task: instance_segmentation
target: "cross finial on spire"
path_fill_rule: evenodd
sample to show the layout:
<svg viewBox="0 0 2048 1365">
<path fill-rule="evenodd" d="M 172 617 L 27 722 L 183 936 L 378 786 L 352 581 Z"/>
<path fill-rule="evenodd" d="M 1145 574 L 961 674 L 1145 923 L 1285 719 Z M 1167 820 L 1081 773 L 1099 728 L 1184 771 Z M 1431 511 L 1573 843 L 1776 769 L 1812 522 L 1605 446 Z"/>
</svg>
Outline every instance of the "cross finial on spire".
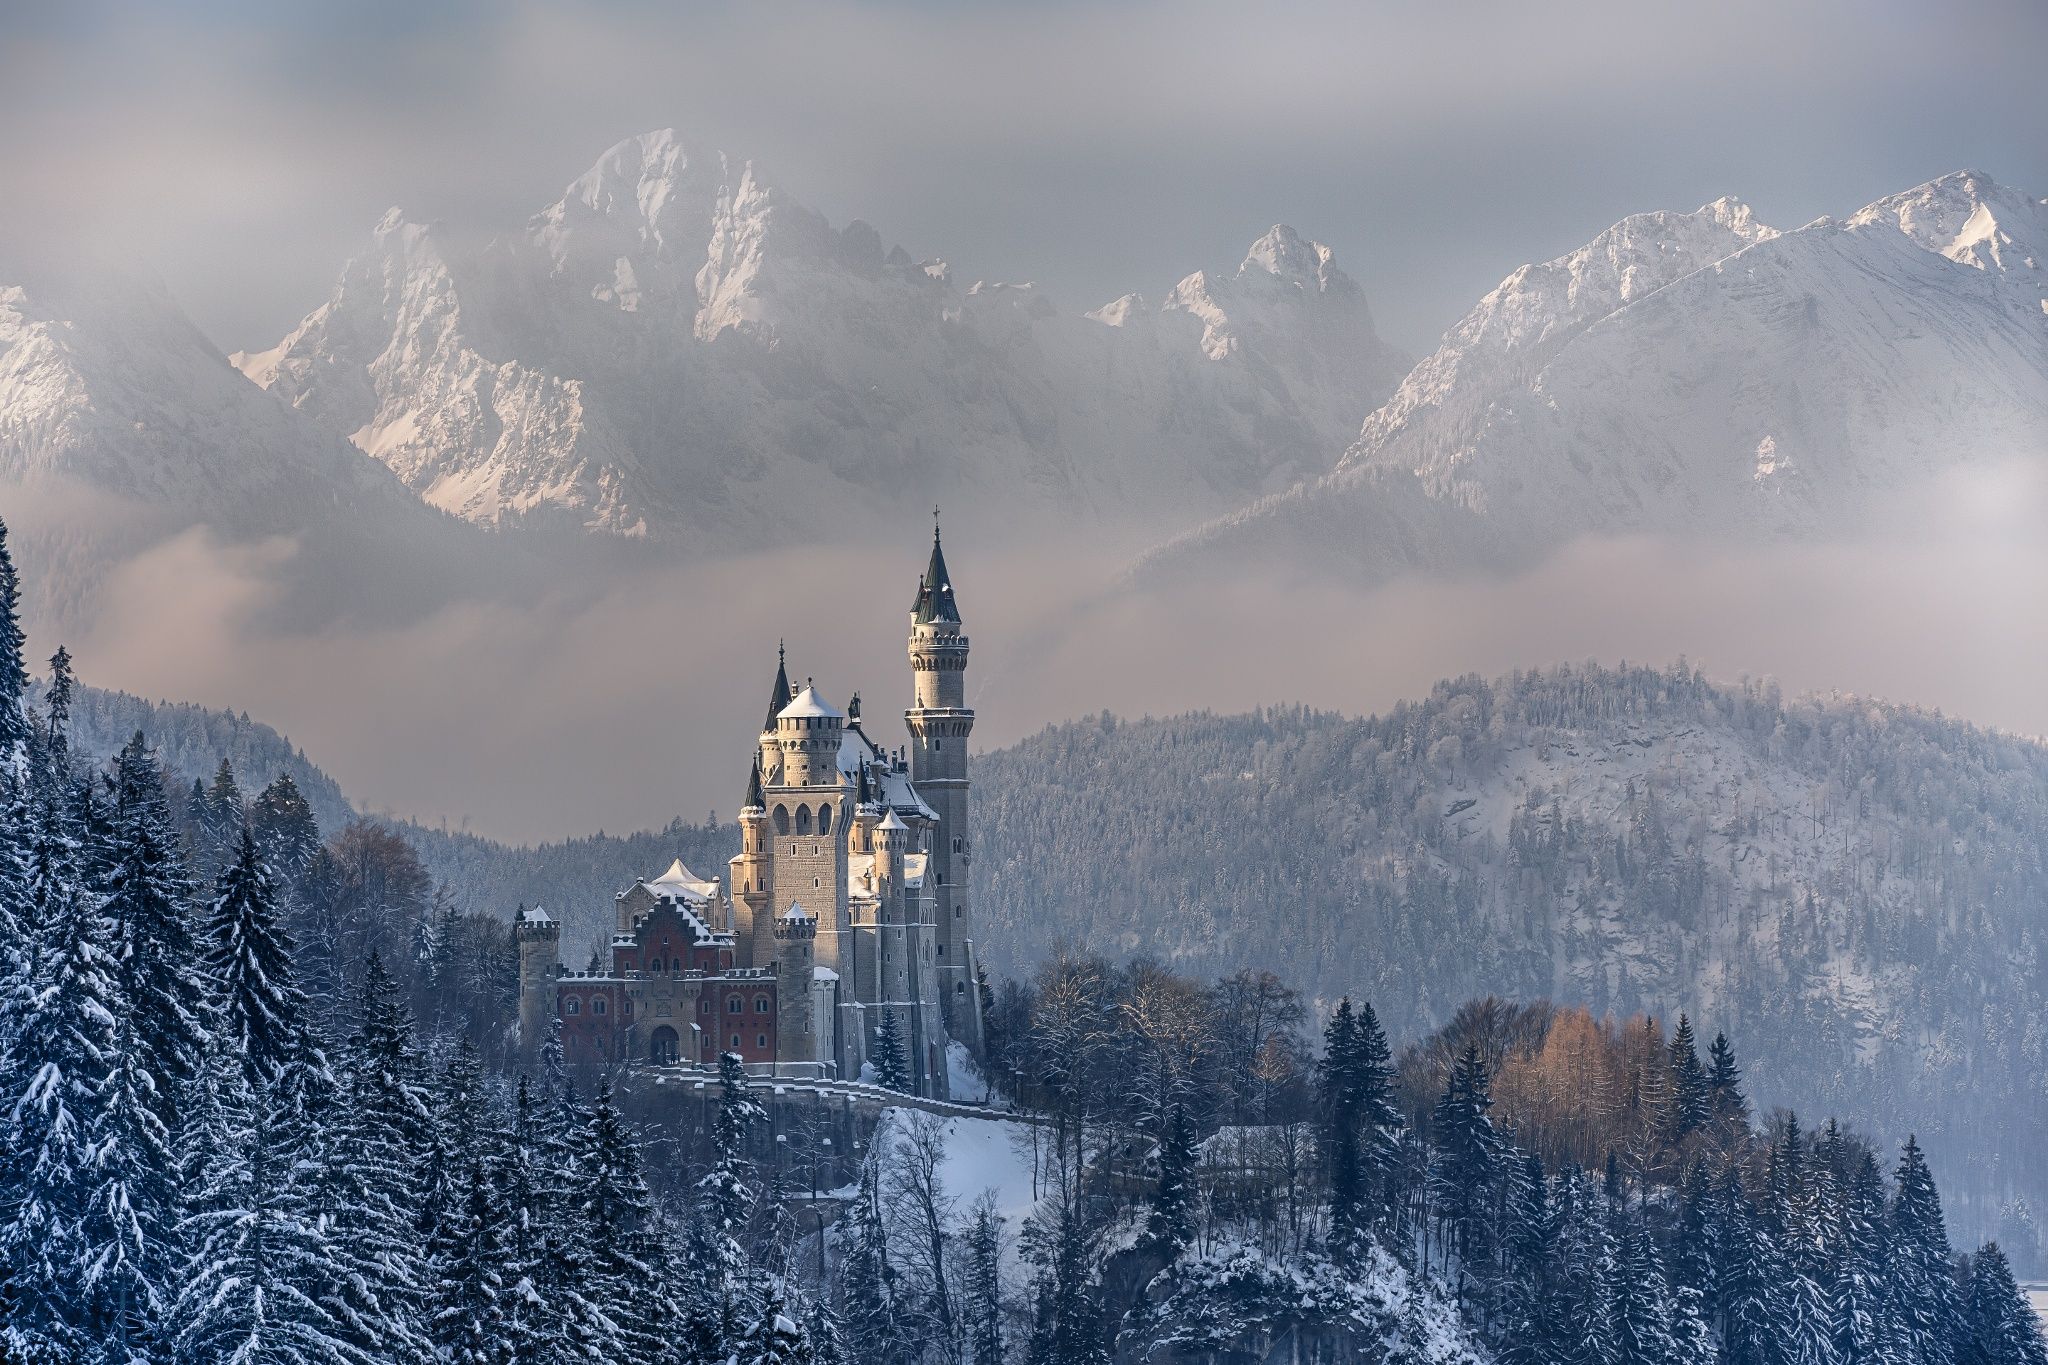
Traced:
<svg viewBox="0 0 2048 1365">
<path fill-rule="evenodd" d="M 778 638 L 778 660 L 779 664 L 786 664 L 786 640 Z"/>
<path fill-rule="evenodd" d="M 933 508 L 934 526 L 934 535 L 935 543 L 939 538 L 939 531 L 940 509 L 936 503 Z"/>
</svg>

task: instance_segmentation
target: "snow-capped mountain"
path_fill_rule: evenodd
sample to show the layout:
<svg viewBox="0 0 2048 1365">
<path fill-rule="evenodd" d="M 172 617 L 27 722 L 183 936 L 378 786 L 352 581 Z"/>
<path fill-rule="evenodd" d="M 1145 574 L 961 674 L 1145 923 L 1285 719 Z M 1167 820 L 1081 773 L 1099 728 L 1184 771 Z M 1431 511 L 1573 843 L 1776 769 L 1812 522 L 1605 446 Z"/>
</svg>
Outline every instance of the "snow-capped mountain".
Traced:
<svg viewBox="0 0 2048 1365">
<path fill-rule="evenodd" d="M 1411 568 L 1513 563 L 1583 534 L 1644 532 L 1739 540 L 1765 535 L 1833 536 L 1886 527 L 1931 480 L 1964 466 L 2048 454 L 2048 206 L 1966 170 L 1877 202 L 1849 218 L 1776 233 L 1731 199 L 1685 214 L 1638 214 L 1560 259 L 1518 270 L 1482 299 L 1370 418 L 1334 471 L 1188 534 L 1151 558 L 1151 563 L 1313 556 L 1374 576 Z"/>
<path fill-rule="evenodd" d="M 109 273 L 36 274 L 0 280 L 0 478 L 14 483 L 63 478 L 170 513 L 202 511 L 242 526 L 279 529 L 302 521 L 310 510 L 385 497 L 395 505 L 403 497 L 385 470 L 266 399 L 235 372 L 159 286 Z"/>
<path fill-rule="evenodd" d="M 745 165 L 661 131 L 621 142 L 522 229 L 472 251 L 394 210 L 343 273 L 332 297 L 273 349 L 235 357 L 248 376 L 387 464 L 433 505 L 482 523 L 561 522 L 627 535 L 730 547 L 806 525 L 822 534 L 907 496 L 951 498 L 968 519 L 1078 513 L 1159 522 L 1207 514 L 1327 469 L 1407 365 L 1375 335 L 1364 297 L 1322 247 L 1278 226 L 1228 276 L 1190 275 L 1156 308 L 1131 295 L 1091 314 L 1065 313 L 1033 286 L 957 282 L 943 261 L 916 261 L 861 221 L 837 229 Z"/>
<path fill-rule="evenodd" d="M 123 562 L 199 527 L 227 545 L 265 544 L 267 604 L 306 626 L 333 612 L 363 618 L 414 610 L 437 589 L 506 589 L 547 576 L 538 548 L 505 543 L 423 505 L 385 466 L 249 383 L 195 326 L 161 286 L 108 268 L 82 266 L 54 271 L 0 261 L 0 500 L 23 560 L 39 565 L 27 581 L 31 614 L 47 625 L 83 626 L 97 611 L 99 590 Z"/>
</svg>

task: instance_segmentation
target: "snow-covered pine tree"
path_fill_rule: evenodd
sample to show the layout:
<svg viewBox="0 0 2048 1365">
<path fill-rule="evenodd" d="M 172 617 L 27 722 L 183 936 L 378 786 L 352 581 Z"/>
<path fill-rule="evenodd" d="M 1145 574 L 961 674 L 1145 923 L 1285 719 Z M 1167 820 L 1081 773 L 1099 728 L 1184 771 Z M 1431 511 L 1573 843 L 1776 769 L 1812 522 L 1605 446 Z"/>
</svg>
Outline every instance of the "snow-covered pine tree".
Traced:
<svg viewBox="0 0 2048 1365">
<path fill-rule="evenodd" d="M 211 783 L 204 792 L 204 800 L 196 813 L 200 843 L 197 860 L 197 872 L 206 881 L 217 879 L 235 857 L 241 836 L 247 825 L 247 809 L 231 761 L 224 756 L 219 763 Z"/>
<path fill-rule="evenodd" d="M 344 1276 L 329 1289 L 328 1307 L 342 1323 L 349 1342 L 366 1353 L 383 1359 L 414 1359 L 429 1351 L 425 1320 L 425 1266 L 419 1247 L 414 1217 L 420 1202 L 417 1162 L 428 1120 L 409 1015 L 397 997 L 396 984 L 374 953 L 366 963 L 358 1004 L 358 1026 L 344 1046 L 342 1086 L 334 1119 L 324 1138 L 318 1212 L 333 1231 Z"/>
<path fill-rule="evenodd" d="M 52 785 L 60 789 L 68 784 L 71 772 L 70 735 L 70 716 L 76 685 L 72 657 L 66 647 L 60 646 L 49 660 L 50 682 L 44 697 L 48 753 L 49 777 Z"/>
<path fill-rule="evenodd" d="M 1829 1321 L 1830 1337 L 1837 1365 L 1894 1365 L 1896 1343 L 1890 1330 L 1884 1280 L 1889 1259 L 1883 1177 L 1874 1155 L 1866 1151 L 1850 1172 L 1832 1217 L 1829 1277 Z"/>
<path fill-rule="evenodd" d="M 786 1287 L 778 1276 L 768 1276 L 763 1279 L 758 1314 L 736 1353 L 737 1365 L 815 1365 L 816 1358 L 808 1332 L 788 1302 Z"/>
<path fill-rule="evenodd" d="M 1647 1231 L 1638 1230 L 1622 1239 L 1613 1287 L 1611 1318 L 1615 1365 L 1676 1365 L 1680 1353 L 1673 1334 L 1677 1312 L 1654 1245 Z"/>
<path fill-rule="evenodd" d="M 1026 1227 L 1025 1249 L 1037 1268 L 1036 1313 L 1027 1356 L 1029 1365 L 1108 1365 L 1110 1358 L 1106 1329 L 1095 1283 L 1095 1256 L 1101 1235 L 1078 1190 L 1068 1190 L 1043 1201 Z"/>
<path fill-rule="evenodd" d="M 1915 1136 L 1909 1136 L 1903 1148 L 1894 1181 L 1894 1198 L 1890 1216 L 1888 1281 L 1892 1323 L 1898 1335 L 1901 1365 L 1952 1365 L 1956 1343 L 1963 1336 L 1952 1254 L 1936 1184 Z"/>
<path fill-rule="evenodd" d="M 1150 1203 L 1142 1244 L 1171 1261 L 1193 1242 L 1196 1229 L 1196 1201 L 1199 1196 L 1195 1173 L 1196 1151 L 1193 1130 L 1184 1107 L 1176 1103 L 1168 1119 L 1158 1154 L 1159 1173 Z"/>
<path fill-rule="evenodd" d="M 1558 1209 L 1557 1270 L 1551 1333 L 1563 1365 L 1616 1365 L 1621 1352 L 1614 1319 L 1619 1270 L 1607 1203 L 1587 1174 L 1574 1169 L 1558 1181 Z"/>
<path fill-rule="evenodd" d="M 1502 1187 L 1504 1216 L 1501 1243 L 1501 1272 L 1495 1310 L 1495 1338 L 1502 1365 L 1546 1365 L 1550 1358 L 1546 1341 L 1555 1234 L 1548 1196 L 1548 1184 L 1540 1158 L 1526 1154 L 1504 1165 Z"/>
<path fill-rule="evenodd" d="M 747 1328 L 748 1306 L 759 1294 L 756 1272 L 741 1242 L 756 1200 L 753 1166 L 747 1155 L 747 1136 L 753 1125 L 766 1117 L 765 1111 L 752 1095 L 739 1053 L 727 1052 L 720 1056 L 720 1103 L 713 1127 L 714 1165 L 698 1182 L 698 1216 L 706 1239 L 705 1258 L 696 1266 L 704 1290 L 709 1294 L 724 1341 L 735 1342 Z"/>
<path fill-rule="evenodd" d="M 18 783 L 27 780 L 28 747 L 33 734 L 25 702 L 28 682 L 25 664 L 25 638 L 19 619 L 19 580 L 7 542 L 5 522 L 0 522 L 0 775 Z"/>
<path fill-rule="evenodd" d="M 278 905 L 275 886 L 250 830 L 244 825 L 236 836 L 234 856 L 220 876 L 204 928 L 204 961 L 218 993 L 218 1026 L 224 1045 L 240 1056 L 251 1086 L 272 1088 L 290 1067 L 307 1056 L 310 1009 L 296 979 L 293 946 Z"/>
<path fill-rule="evenodd" d="M 1320 1155 L 1328 1191 L 1328 1247 L 1333 1259 L 1351 1261 L 1361 1252 L 1369 1218 L 1356 1078 L 1359 1062 L 1358 1025 L 1349 997 L 1341 999 L 1324 1030 L 1324 1055 L 1318 1060 L 1316 1075 L 1321 1126 Z"/>
<path fill-rule="evenodd" d="M 1741 1070 L 1737 1063 L 1733 1047 L 1724 1033 L 1717 1033 L 1710 1047 L 1707 1078 L 1709 1111 L 1725 1142 L 1732 1141 L 1747 1129 L 1748 1105 L 1740 1086 Z"/>
<path fill-rule="evenodd" d="M 877 1026 L 875 1050 L 872 1059 L 877 1084 L 892 1090 L 907 1092 L 910 1088 L 909 1070 L 904 1043 L 894 1009 L 883 1007 Z"/>
<path fill-rule="evenodd" d="M 482 1154 L 475 1154 L 452 1173 L 460 1184 L 459 1197 L 444 1218 L 437 1240 L 442 1251 L 434 1259 L 435 1278 L 430 1333 L 439 1359 L 454 1365 L 503 1365 L 506 1348 L 520 1317 L 513 1289 L 503 1278 L 512 1247 L 512 1230 L 502 1190 Z"/>
<path fill-rule="evenodd" d="M 1717 1193 L 1717 1208 L 1721 1334 L 1726 1365 L 1785 1365 L 1790 1353 L 1786 1337 L 1785 1266 L 1774 1239 L 1731 1166 L 1721 1179 Z"/>
<path fill-rule="evenodd" d="M 1712 1117 L 1712 1100 L 1708 1074 L 1699 1057 L 1694 1031 L 1687 1016 L 1681 1013 L 1678 1025 L 1668 1045 L 1671 1077 L 1668 1135 L 1674 1145 L 1682 1142 L 1693 1133 L 1705 1127 Z"/>
<path fill-rule="evenodd" d="M 128 1009 L 137 1062 L 148 1081 L 143 1095 L 164 1133 L 176 1133 L 176 1098 L 196 1074 L 208 1045 L 211 1026 L 192 907 L 193 896 L 165 800 L 161 768 L 138 731 L 117 759 L 116 819 L 107 869 L 105 912 L 113 922 L 122 996 Z"/>
<path fill-rule="evenodd" d="M 570 1212 L 576 1231 L 577 1295 L 591 1311 L 578 1328 L 592 1335 L 578 1349 L 606 1351 L 612 1357 L 639 1359 L 655 1356 L 670 1334 L 667 1313 L 670 1306 L 660 1244 L 652 1234 L 654 1210 L 635 1143 L 606 1083 L 599 1086 L 577 1145 L 570 1195 Z"/>
<path fill-rule="evenodd" d="M 250 809 L 250 823 L 264 861 L 289 891 L 296 886 L 321 848 L 321 836 L 313 812 L 289 772 L 281 772 L 258 794 Z"/>
<path fill-rule="evenodd" d="M 322 1294 L 343 1274 L 325 1230 L 311 1214 L 305 1190 L 296 1181 L 292 1148 L 277 1141 L 268 1093 L 250 1090 L 241 1060 L 223 1046 L 213 1049 L 188 1097 L 190 1112 L 181 1152 L 185 1212 L 179 1228 L 183 1255 L 170 1301 L 164 1340 L 176 1365 L 208 1365 L 225 1360 L 248 1365 L 373 1365 L 375 1358 L 350 1345 Z"/>
<path fill-rule="evenodd" d="M 992 1193 L 985 1191 L 971 1207 L 964 1236 L 963 1316 L 970 1365 L 1003 1365 L 1005 1353 L 1003 1314 L 1004 1304 L 1001 1262 L 1003 1220 L 997 1211 Z"/>
<path fill-rule="evenodd" d="M 863 1350 L 883 1354 L 898 1341 L 903 1318 L 898 1309 L 898 1274 L 889 1251 L 887 1229 L 880 1202 L 880 1150 L 872 1145 L 863 1159 L 854 1196 L 833 1231 L 839 1254 L 839 1315 L 850 1338 Z"/>
<path fill-rule="evenodd" d="M 0 1099 L 0 1281 L 6 1291 L 5 1356 L 24 1365 L 63 1365 L 90 1358 L 94 1328 L 77 1288 L 91 1258 L 84 1232 L 97 1179 L 93 1144 L 123 1006 L 116 966 L 103 948 L 112 936 L 97 898 L 79 882 L 76 845 L 62 817 L 52 810 L 32 826 L 31 897 L 35 917 L 34 974 L 19 1002 Z"/>
<path fill-rule="evenodd" d="M 1491 1244 L 1493 1193 L 1505 1147 L 1488 1114 L 1492 1104 L 1487 1068 L 1476 1044 L 1469 1044 L 1454 1065 L 1445 1093 L 1433 1109 L 1431 1135 L 1435 1151 L 1429 1179 L 1432 1199 L 1443 1234 L 1444 1264 L 1447 1271 L 1454 1265 L 1461 1302 L 1477 1283 L 1486 1283 L 1493 1249 Z"/>
<path fill-rule="evenodd" d="M 2048 1344 L 2044 1344 L 2041 1322 L 2015 1281 L 2008 1260 L 1996 1242 L 1988 1242 L 1971 1258 L 1967 1300 L 1963 1306 L 1964 1332 L 1957 1354 L 1957 1365 L 2048 1365 Z"/>
</svg>

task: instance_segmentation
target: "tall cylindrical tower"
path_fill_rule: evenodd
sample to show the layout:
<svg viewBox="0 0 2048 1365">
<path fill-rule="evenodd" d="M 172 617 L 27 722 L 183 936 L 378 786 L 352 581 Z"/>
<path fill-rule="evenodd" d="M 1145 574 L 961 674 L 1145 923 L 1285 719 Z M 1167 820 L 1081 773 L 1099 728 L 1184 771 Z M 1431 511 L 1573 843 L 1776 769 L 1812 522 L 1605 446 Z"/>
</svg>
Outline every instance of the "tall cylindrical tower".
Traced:
<svg viewBox="0 0 2048 1365">
<path fill-rule="evenodd" d="M 964 696 L 969 646 L 936 525 L 930 559 L 913 604 L 908 649 L 913 672 L 914 704 L 904 715 L 911 738 L 911 778 L 924 800 L 939 816 L 927 862 L 926 884 L 936 904 L 936 975 L 948 1034 L 980 1051 L 979 1000 L 972 971 L 968 870 L 970 862 L 968 744 L 975 717 Z"/>
</svg>

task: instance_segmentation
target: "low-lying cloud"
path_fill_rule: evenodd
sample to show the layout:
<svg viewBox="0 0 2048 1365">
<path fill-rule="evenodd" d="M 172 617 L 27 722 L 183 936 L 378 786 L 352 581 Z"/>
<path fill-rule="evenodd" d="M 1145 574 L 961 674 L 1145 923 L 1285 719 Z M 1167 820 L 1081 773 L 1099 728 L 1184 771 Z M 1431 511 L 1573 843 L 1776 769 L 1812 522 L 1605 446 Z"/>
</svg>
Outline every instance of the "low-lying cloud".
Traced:
<svg viewBox="0 0 2048 1365">
<path fill-rule="evenodd" d="M 896 745 L 907 695 L 906 610 L 924 557 L 922 544 L 791 552 L 688 566 L 609 567 L 529 600 L 454 600 L 397 624 L 291 631 L 269 609 L 294 571 L 290 541 L 231 546 L 196 530 L 163 539 L 107 570 L 92 613 L 68 639 L 87 682 L 246 711 L 288 733 L 361 804 L 523 842 L 735 809 L 781 637 L 797 677 L 812 676 L 834 703 L 861 691 L 872 734 Z M 1439 678 L 1590 659 L 1664 662 L 1686 655 L 1716 678 L 1770 674 L 1789 691 L 1840 690 L 1926 705 L 2003 729 L 2047 734 L 2048 546 L 2035 534 L 2039 486 L 1998 474 L 1961 486 L 1929 536 L 1824 546 L 1703 547 L 1642 539 L 1583 541 L 1521 575 L 1359 587 L 1274 573 L 1227 575 L 1134 591 L 1120 581 L 1121 557 L 1080 543 L 1009 548 L 952 541 L 947 548 L 974 646 L 970 684 L 980 746 L 1005 745 L 1049 723 L 1106 709 L 1129 716 L 1298 702 L 1361 715 L 1423 693 Z M 57 641 L 34 619 L 38 655 Z"/>
</svg>

